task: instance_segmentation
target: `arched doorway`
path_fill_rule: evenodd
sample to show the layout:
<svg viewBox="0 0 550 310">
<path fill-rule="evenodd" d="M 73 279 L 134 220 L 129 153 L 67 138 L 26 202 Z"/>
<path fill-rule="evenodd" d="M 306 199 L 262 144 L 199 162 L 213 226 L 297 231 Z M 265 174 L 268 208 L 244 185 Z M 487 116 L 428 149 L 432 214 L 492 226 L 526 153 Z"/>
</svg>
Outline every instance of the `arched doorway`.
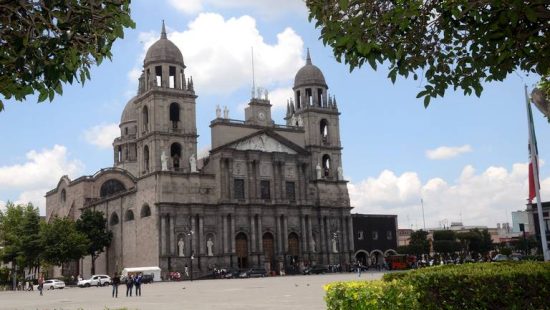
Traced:
<svg viewBox="0 0 550 310">
<path fill-rule="evenodd" d="M 265 259 L 264 259 L 266 266 L 265 266 L 267 271 L 270 272 L 272 268 L 272 266 L 275 266 L 274 247 L 274 238 L 272 233 L 268 232 L 264 233 L 264 234 L 262 239 L 264 252 Z"/>
<path fill-rule="evenodd" d="M 355 260 L 363 266 L 369 266 L 368 257 L 368 253 L 362 250 L 359 250 L 355 255 Z"/>
<path fill-rule="evenodd" d="M 299 238 L 297 234 L 293 232 L 288 235 L 288 259 L 287 266 L 288 264 L 287 273 L 291 274 L 300 272 L 299 271 L 298 265 L 299 259 Z"/>
<path fill-rule="evenodd" d="M 376 268 L 382 268 L 382 267 L 384 263 L 384 255 L 382 251 L 378 250 L 373 250 L 371 253 L 371 265 Z"/>
<path fill-rule="evenodd" d="M 182 148 L 180 144 L 178 143 L 173 143 L 171 146 L 171 152 L 170 150 L 172 160 L 172 164 L 175 171 L 179 171 L 180 169 L 180 164 L 181 152 Z"/>
<path fill-rule="evenodd" d="M 247 268 L 248 266 L 248 243 L 246 234 L 242 233 L 237 234 L 236 239 L 235 237 L 236 245 L 236 252 L 238 263 L 238 268 Z"/>
</svg>

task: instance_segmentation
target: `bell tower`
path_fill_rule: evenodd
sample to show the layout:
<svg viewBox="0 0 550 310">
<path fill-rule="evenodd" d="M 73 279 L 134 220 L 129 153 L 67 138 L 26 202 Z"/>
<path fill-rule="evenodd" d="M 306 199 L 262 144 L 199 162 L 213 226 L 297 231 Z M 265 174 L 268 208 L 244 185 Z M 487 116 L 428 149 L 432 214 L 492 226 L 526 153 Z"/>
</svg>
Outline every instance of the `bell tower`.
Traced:
<svg viewBox="0 0 550 310">
<path fill-rule="evenodd" d="M 339 113 L 335 97 L 329 97 L 328 88 L 323 74 L 317 66 L 313 65 L 308 48 L 306 61 L 306 65 L 297 72 L 294 83 L 294 99 L 289 101 L 285 119 L 288 126 L 294 126 L 303 127 L 305 134 L 305 147 L 311 154 L 311 175 L 318 179 L 338 181 L 343 180 L 340 134 L 339 129 Z"/>
<path fill-rule="evenodd" d="M 145 57 L 142 75 L 139 79 L 139 87 L 137 96 L 130 101 L 135 111 L 137 122 L 136 142 L 137 164 L 137 175 L 141 176 L 155 171 L 164 170 L 187 172 L 195 171 L 189 162 L 196 161 L 197 147 L 196 110 L 196 96 L 194 90 L 192 78 L 186 80 L 184 63 L 182 53 L 174 43 L 167 38 L 164 22 L 163 21 L 160 39 L 153 44 L 148 50 Z"/>
</svg>

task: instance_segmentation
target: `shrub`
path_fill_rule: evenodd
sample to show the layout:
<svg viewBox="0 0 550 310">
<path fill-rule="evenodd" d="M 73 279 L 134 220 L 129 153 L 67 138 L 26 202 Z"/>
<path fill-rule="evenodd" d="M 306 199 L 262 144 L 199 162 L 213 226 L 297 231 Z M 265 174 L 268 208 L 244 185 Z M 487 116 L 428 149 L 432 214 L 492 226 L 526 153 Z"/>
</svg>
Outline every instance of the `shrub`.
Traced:
<svg viewBox="0 0 550 310">
<path fill-rule="evenodd" d="M 356 281 L 350 282 L 336 282 L 324 286 L 327 291 L 326 300 L 328 309 L 462 309 L 549 309 L 548 296 L 550 296 L 550 263 L 530 262 L 502 262 L 500 263 L 486 263 L 459 265 L 446 265 L 405 272 L 386 274 L 381 281 L 363 282 Z"/>
</svg>

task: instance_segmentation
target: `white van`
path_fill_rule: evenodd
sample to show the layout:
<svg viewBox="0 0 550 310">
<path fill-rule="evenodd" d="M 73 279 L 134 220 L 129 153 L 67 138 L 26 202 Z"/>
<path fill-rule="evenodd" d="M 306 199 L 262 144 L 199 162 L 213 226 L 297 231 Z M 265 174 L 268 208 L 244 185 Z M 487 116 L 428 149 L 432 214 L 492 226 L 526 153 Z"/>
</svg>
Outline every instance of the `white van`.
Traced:
<svg viewBox="0 0 550 310">
<path fill-rule="evenodd" d="M 161 269 L 158 267 L 127 267 L 122 270 L 121 276 L 125 278 L 130 274 L 136 274 L 141 273 L 144 275 L 153 275 L 153 281 L 161 281 Z"/>
</svg>

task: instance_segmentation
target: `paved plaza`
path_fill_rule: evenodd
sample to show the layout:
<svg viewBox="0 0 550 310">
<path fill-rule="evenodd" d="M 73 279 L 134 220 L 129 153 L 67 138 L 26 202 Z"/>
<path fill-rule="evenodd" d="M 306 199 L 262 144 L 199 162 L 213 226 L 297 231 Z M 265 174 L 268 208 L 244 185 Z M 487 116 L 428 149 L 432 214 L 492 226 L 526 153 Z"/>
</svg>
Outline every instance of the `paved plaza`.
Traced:
<svg viewBox="0 0 550 310">
<path fill-rule="evenodd" d="M 276 277 L 245 279 L 228 279 L 175 282 L 167 282 L 142 285 L 142 297 L 125 297 L 126 286 L 120 285 L 118 300 L 111 297 L 111 287 L 98 287 L 83 288 L 69 287 L 63 290 L 45 291 L 43 296 L 39 296 L 38 291 L 30 292 L 0 292 L 0 309 L 31 309 L 36 310 L 85 309 L 118 309 L 122 308 L 143 310 L 148 309 L 160 310 L 179 309 L 263 309 L 325 309 L 323 285 L 333 281 L 350 280 L 358 280 L 357 274 L 351 273 L 338 273 L 321 275 Z M 362 274 L 360 279 L 380 279 L 383 272 L 367 272 Z"/>
</svg>

